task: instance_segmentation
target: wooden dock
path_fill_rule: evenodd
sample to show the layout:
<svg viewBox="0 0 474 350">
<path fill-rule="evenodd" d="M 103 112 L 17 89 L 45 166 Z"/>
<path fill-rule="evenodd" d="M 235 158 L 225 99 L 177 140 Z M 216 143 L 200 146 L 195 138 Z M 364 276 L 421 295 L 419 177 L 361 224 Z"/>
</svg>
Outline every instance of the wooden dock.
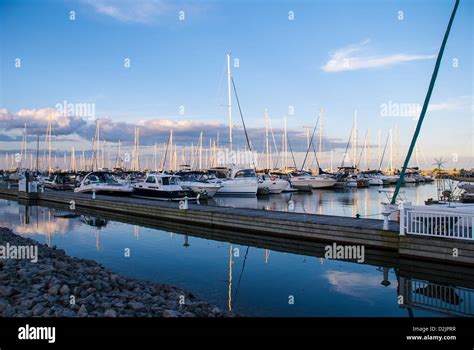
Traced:
<svg viewBox="0 0 474 350">
<path fill-rule="evenodd" d="M 287 245 L 289 241 L 297 247 L 302 246 L 312 250 L 311 246 L 320 243 L 324 246 L 334 243 L 341 245 L 363 245 L 367 251 L 371 250 L 377 254 L 397 258 L 401 256 L 427 261 L 446 262 L 456 265 L 474 265 L 474 243 L 451 239 L 440 239 L 412 236 L 399 236 L 399 223 L 391 222 L 387 231 L 382 230 L 383 221 L 375 219 L 359 219 L 347 217 L 249 209 L 209 206 L 189 203 L 189 209 L 179 209 L 179 203 L 128 197 L 97 196 L 94 200 L 91 195 L 68 192 L 47 191 L 33 194 L 32 198 L 24 194 L 19 196 L 16 189 L 0 188 L 0 194 L 16 200 L 34 200 L 43 206 L 59 205 L 64 209 L 70 209 L 72 202 L 77 210 L 90 210 L 97 216 L 118 215 L 123 219 L 139 220 L 148 224 L 199 227 L 203 232 L 213 230 L 212 239 L 222 240 L 226 232 L 233 232 L 233 236 L 251 234 L 254 238 L 271 240 L 275 251 L 279 244 Z M 458 251 L 457 257 L 452 254 L 454 248 Z"/>
</svg>

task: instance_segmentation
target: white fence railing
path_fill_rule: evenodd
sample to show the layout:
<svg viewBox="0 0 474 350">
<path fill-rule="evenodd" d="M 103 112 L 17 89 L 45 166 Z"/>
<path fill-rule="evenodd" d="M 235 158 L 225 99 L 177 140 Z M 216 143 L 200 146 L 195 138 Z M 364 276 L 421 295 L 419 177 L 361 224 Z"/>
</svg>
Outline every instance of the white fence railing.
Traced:
<svg viewBox="0 0 474 350">
<path fill-rule="evenodd" d="M 425 281 L 414 279 L 406 279 L 404 282 L 404 290 L 402 291 L 404 295 L 404 305 L 411 306 L 455 316 L 474 316 L 474 290 L 466 288 L 436 284 Z"/>
<path fill-rule="evenodd" d="M 400 235 L 409 234 L 434 237 L 450 238 L 474 241 L 474 209 L 450 208 L 448 207 L 444 208 L 425 206 L 411 206 L 405 207 L 401 206 L 400 211 Z"/>
</svg>

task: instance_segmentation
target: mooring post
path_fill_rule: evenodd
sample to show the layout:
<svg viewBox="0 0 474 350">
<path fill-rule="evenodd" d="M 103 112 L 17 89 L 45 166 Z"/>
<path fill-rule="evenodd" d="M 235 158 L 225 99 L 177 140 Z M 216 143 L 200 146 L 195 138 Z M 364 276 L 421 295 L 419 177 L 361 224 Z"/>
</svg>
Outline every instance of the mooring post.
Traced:
<svg viewBox="0 0 474 350">
<path fill-rule="evenodd" d="M 387 204 L 383 210 L 382 215 L 384 216 L 383 229 L 384 230 L 386 231 L 389 230 L 389 217 L 391 213 L 391 211 Z"/>
<path fill-rule="evenodd" d="M 404 203 L 402 202 L 401 201 L 398 207 L 399 211 L 399 225 L 400 227 L 399 232 L 400 236 L 404 236 L 405 234 L 405 212 Z"/>
<path fill-rule="evenodd" d="M 180 203 L 179 208 L 183 210 L 187 210 L 189 208 L 188 205 L 188 198 L 186 195 L 184 198 L 184 201 L 180 201 Z"/>
</svg>

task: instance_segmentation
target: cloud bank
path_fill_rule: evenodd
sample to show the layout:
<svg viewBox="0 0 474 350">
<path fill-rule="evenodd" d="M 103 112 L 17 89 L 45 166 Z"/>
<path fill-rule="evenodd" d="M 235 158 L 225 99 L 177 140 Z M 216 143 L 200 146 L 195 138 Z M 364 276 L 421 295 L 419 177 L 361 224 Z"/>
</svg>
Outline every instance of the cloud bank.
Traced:
<svg viewBox="0 0 474 350">
<path fill-rule="evenodd" d="M 221 147 L 227 143 L 228 135 L 228 125 L 219 122 L 186 120 L 173 120 L 161 118 L 153 118 L 131 122 L 114 121 L 111 117 L 104 117 L 99 119 L 100 127 L 100 139 L 115 143 L 120 141 L 124 144 L 133 144 L 135 127 L 140 127 L 140 145 L 148 145 L 159 144 L 168 141 L 170 129 L 173 129 L 173 141 L 178 144 L 197 144 L 201 130 L 203 133 L 203 146 L 208 147 L 210 138 L 216 140 L 218 133 Z M 23 109 L 13 113 L 5 109 L 0 109 L 0 141 L 7 142 L 18 142 L 21 138 L 21 134 L 26 122 L 28 135 L 39 135 L 42 139 L 46 133 L 49 118 L 51 117 L 53 134 L 57 140 L 68 141 L 81 140 L 89 143 L 94 137 L 96 129 L 96 124 L 81 117 L 75 116 L 59 116 L 54 108 L 41 108 L 39 109 Z M 263 151 L 265 143 L 264 137 L 265 129 L 256 127 L 246 129 L 253 148 L 259 151 Z M 303 131 L 289 130 L 288 136 L 294 151 L 306 150 L 306 136 Z M 233 131 L 233 143 L 239 147 L 244 147 L 246 140 L 244 131 L 242 127 L 236 126 Z M 337 139 L 323 138 L 325 146 L 334 148 L 345 147 L 345 141 Z M 282 128 L 273 128 L 277 148 L 280 148 L 283 132 Z M 270 144 L 273 145 L 273 141 L 270 137 Z"/>
</svg>

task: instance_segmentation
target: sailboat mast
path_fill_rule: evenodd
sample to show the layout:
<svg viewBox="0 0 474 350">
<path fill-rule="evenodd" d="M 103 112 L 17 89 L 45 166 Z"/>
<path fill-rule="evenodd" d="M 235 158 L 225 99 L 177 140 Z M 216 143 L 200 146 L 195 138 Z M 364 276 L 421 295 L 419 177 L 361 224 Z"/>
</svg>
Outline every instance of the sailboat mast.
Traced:
<svg viewBox="0 0 474 350">
<path fill-rule="evenodd" d="M 287 147 L 288 143 L 287 138 L 287 118 L 285 114 L 284 119 L 284 168 L 287 168 L 288 160 L 288 151 Z"/>
<path fill-rule="evenodd" d="M 392 129 L 389 130 L 390 140 L 390 173 L 393 173 L 393 140 L 393 136 Z"/>
<path fill-rule="evenodd" d="M 202 168 L 202 140 L 203 134 L 201 130 L 200 134 L 199 143 L 199 170 L 203 169 Z"/>
<path fill-rule="evenodd" d="M 378 133 L 378 139 L 377 156 L 377 164 L 380 164 L 381 162 L 381 148 L 380 150 L 381 144 L 381 131 L 379 128 Z"/>
<path fill-rule="evenodd" d="M 353 165 L 356 166 L 357 162 L 357 137 L 358 139 L 357 130 L 357 110 L 356 108 L 354 115 L 354 130 L 353 149 Z"/>
<path fill-rule="evenodd" d="M 322 144 L 323 126 L 323 109 L 321 109 L 320 113 L 320 117 L 319 140 L 319 153 L 318 158 L 320 163 L 322 159 L 322 157 L 321 159 L 322 153 Z"/>
<path fill-rule="evenodd" d="M 51 114 L 49 114 L 48 123 L 47 137 L 48 147 L 48 175 L 50 175 L 52 167 L 51 160 L 51 153 L 52 149 L 51 134 L 52 122 L 52 118 Z"/>
<path fill-rule="evenodd" d="M 265 134 L 266 152 L 266 169 L 270 169 L 269 149 L 268 128 L 268 112 L 266 108 L 265 111 Z"/>
<path fill-rule="evenodd" d="M 231 78 L 230 57 L 230 53 L 228 53 L 227 56 L 227 70 L 228 90 L 228 108 L 229 128 L 229 147 L 231 151 L 232 149 L 232 109 L 231 88 Z"/>
</svg>

